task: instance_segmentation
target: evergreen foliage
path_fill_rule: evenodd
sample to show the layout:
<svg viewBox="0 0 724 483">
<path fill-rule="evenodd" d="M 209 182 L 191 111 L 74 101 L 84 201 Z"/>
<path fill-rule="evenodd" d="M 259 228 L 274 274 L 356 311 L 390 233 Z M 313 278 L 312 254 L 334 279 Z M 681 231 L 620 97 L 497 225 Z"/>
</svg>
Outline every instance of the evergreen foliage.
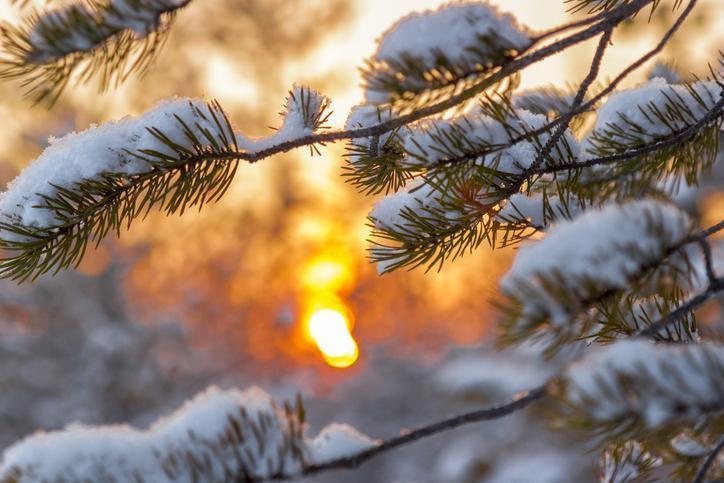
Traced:
<svg viewBox="0 0 724 483">
<path fill-rule="evenodd" d="M 675 204 L 680 185 L 695 188 L 715 166 L 724 117 L 723 56 L 708 78 L 681 82 L 657 78 L 623 91 L 616 86 L 661 50 L 696 5 L 696 0 L 570 0 L 570 10 L 592 15 L 537 36 L 484 2 L 457 3 L 404 18 L 383 36 L 376 54 L 363 65 L 366 101 L 351 111 L 344 131 L 324 131 L 330 100 L 310 89 L 295 86 L 288 97 L 280 130 L 268 138 L 253 140 L 236 131 L 219 102 L 181 101 L 163 104 L 139 117 L 72 135 L 57 141 L 0 196 L 0 277 L 23 281 L 78 265 L 90 244 L 122 231 L 155 207 L 171 215 L 209 204 L 225 194 L 241 161 L 253 162 L 303 146 L 316 151 L 329 142 L 347 141 L 345 179 L 366 194 L 386 194 L 370 213 L 370 257 L 382 273 L 402 268 L 436 268 L 486 243 L 492 248 L 521 245 L 514 265 L 501 282 L 502 344 L 541 340 L 551 355 L 565 347 L 586 343 L 584 355 L 556 376 L 505 404 L 442 421 L 382 442 L 345 430 L 327 438 L 347 451 L 319 459 L 303 438 L 303 409 L 273 410 L 286 429 L 231 418 L 198 446 L 167 452 L 161 465 L 168 481 L 255 481 L 283 479 L 357 465 L 402 444 L 467 423 L 504 416 L 546 397 L 556 404 L 551 419 L 560 427 L 587 433 L 601 451 L 601 481 L 641 481 L 662 474 L 699 481 L 724 476 L 720 454 L 724 429 L 724 349 L 718 341 L 702 341 L 694 310 L 724 290 L 724 277 L 716 272 L 711 237 L 724 229 L 724 220 L 707 227 Z M 82 82 L 97 73 L 105 87 L 147 67 L 162 43 L 175 12 L 188 1 L 117 0 L 104 4 L 79 4 L 32 14 L 25 26 L 3 29 L 6 56 L 0 77 L 21 79 L 33 100 L 55 100 L 75 71 Z M 647 23 L 643 12 L 668 7 L 679 15 L 656 47 L 607 82 L 596 84 L 600 64 L 623 22 Z M 528 66 L 594 37 L 599 41 L 586 75 L 568 90 L 517 91 L 519 73 Z M 103 154 L 98 162 L 74 165 L 71 177 L 47 167 L 87 150 Z M 33 456 L 28 471 L 7 455 L 0 482 L 32 481 Z M 244 438 L 253 433 L 259 452 L 247 451 Z M 19 447 L 30 453 L 37 443 L 32 437 Z M 284 459 L 293 452 L 293 466 L 279 463 Z"/>
</svg>

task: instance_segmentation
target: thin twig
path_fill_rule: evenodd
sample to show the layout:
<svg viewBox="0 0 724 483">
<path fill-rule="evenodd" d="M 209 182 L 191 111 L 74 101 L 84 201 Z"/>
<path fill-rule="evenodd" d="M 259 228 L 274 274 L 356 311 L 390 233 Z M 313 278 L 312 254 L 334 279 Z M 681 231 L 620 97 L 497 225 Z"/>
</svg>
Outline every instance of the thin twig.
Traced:
<svg viewBox="0 0 724 483">
<path fill-rule="evenodd" d="M 501 418 L 523 409 L 536 401 L 543 399 L 548 393 L 547 384 L 523 393 L 509 403 L 499 406 L 473 411 L 430 424 L 386 440 L 375 446 L 353 455 L 339 458 L 324 463 L 308 465 L 300 474 L 283 474 L 273 475 L 268 478 L 253 478 L 244 482 L 251 481 L 255 482 L 287 480 L 311 475 L 336 469 L 344 469 L 355 468 L 381 454 L 439 433 L 449 431 L 464 425 Z"/>
<path fill-rule="evenodd" d="M 690 0 L 688 5 L 654 48 L 635 61 L 627 67 L 606 86 L 603 90 L 568 114 L 576 115 L 587 111 L 593 107 L 599 101 L 614 90 L 622 80 L 646 62 L 655 56 L 663 49 L 670 39 L 683 23 L 695 6 L 698 0 Z M 535 130 L 526 133 L 512 141 L 517 142 L 539 135 L 549 130 L 560 123 L 565 121 L 565 116 L 560 116 L 547 124 Z"/>
<path fill-rule="evenodd" d="M 209 155 L 190 158 L 189 163 L 210 160 L 218 161 L 233 160 L 242 160 L 253 163 L 274 155 L 290 151 L 297 148 L 316 144 L 380 136 L 406 125 L 448 110 L 481 93 L 494 84 L 531 65 L 596 36 L 635 14 L 654 0 L 638 0 L 621 6 L 610 12 L 599 22 L 583 30 L 523 56 L 516 58 L 496 72 L 485 78 L 478 83 L 443 101 L 399 117 L 367 127 L 347 130 L 332 131 L 305 136 L 284 142 L 259 151 L 238 151 L 220 155 Z"/>
<path fill-rule="evenodd" d="M 557 143 L 568 127 L 574 116 L 575 111 L 580 107 L 590 86 L 597 77 L 605 51 L 609 44 L 614 24 L 604 31 L 592 60 L 591 66 L 588 73 L 582 82 L 571 105 L 569 112 L 561 116 L 558 125 L 543 147 L 538 153 L 534 161 L 529 168 L 524 171 L 523 176 L 538 169 Z"/>
<path fill-rule="evenodd" d="M 724 447 L 724 438 L 721 438 L 718 443 L 711 451 L 708 455 L 704 462 L 697 472 L 693 483 L 703 483 L 706 474 L 716 459 L 719 453 Z"/>
<path fill-rule="evenodd" d="M 709 284 L 716 283 L 717 278 L 713 269 L 712 250 L 709 242 L 703 238 L 699 240 L 699 244 L 704 258 L 706 275 Z"/>
<path fill-rule="evenodd" d="M 677 132 L 670 135 L 665 138 L 642 146 L 634 149 L 611 155 L 596 158 L 574 163 L 540 167 L 539 169 L 530 174 L 548 174 L 587 168 L 600 165 L 612 164 L 638 157 L 656 151 L 669 147 L 677 145 L 693 137 L 705 126 L 716 120 L 724 115 L 724 89 L 719 100 L 704 116 L 695 123 Z"/>
</svg>

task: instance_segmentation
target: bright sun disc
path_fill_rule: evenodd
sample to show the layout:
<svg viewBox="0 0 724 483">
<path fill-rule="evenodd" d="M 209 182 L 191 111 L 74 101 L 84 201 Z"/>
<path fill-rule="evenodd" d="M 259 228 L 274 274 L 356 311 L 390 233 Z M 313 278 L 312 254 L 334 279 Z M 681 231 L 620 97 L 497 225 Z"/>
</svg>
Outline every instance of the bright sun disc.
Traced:
<svg viewBox="0 0 724 483">
<path fill-rule="evenodd" d="M 308 331 L 329 365 L 340 368 L 349 367 L 357 360 L 359 352 L 357 344 L 351 335 L 348 321 L 342 313 L 333 309 L 322 309 L 314 312 L 308 320 Z"/>
</svg>

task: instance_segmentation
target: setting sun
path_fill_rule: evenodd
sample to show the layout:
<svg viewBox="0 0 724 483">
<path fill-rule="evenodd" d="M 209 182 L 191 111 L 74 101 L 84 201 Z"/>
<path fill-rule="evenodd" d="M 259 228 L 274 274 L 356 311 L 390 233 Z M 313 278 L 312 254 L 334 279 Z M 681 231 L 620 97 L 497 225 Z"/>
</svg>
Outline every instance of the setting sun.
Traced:
<svg viewBox="0 0 724 483">
<path fill-rule="evenodd" d="M 312 338 L 323 355 L 326 362 L 333 367 L 345 368 L 351 366 L 357 360 L 359 352 L 357 344 L 351 334 L 348 319 L 339 311 L 327 308 L 315 311 L 308 320 L 308 331 Z"/>
</svg>

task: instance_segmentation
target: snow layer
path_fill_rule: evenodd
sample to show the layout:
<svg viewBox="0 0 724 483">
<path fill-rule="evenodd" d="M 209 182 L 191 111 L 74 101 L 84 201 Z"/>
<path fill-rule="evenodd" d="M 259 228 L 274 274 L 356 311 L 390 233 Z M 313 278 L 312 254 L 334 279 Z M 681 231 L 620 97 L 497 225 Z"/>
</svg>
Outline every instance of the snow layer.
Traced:
<svg viewBox="0 0 724 483">
<path fill-rule="evenodd" d="M 522 51 L 530 44 L 530 38 L 526 30 L 519 26 L 511 15 L 499 13 L 496 8 L 486 2 L 457 2 L 443 5 L 437 9 L 413 13 L 403 18 L 384 33 L 372 61 L 382 64 L 400 62 L 403 58 L 412 59 L 425 67 L 421 70 L 431 69 L 438 65 L 441 53 L 456 65 L 485 64 L 492 61 L 493 49 L 482 39 L 494 39 L 496 50 L 507 51 L 513 50 Z M 389 100 L 387 92 L 367 91 L 367 101 L 371 103 L 383 103 Z"/>
<path fill-rule="evenodd" d="M 53 196 L 57 191 L 54 186 L 69 187 L 84 180 L 95 180 L 105 173 L 132 175 L 151 170 L 150 163 L 128 153 L 137 153 L 141 150 L 151 150 L 174 157 L 174 151 L 149 132 L 148 128 L 156 128 L 178 145 L 193 151 L 193 143 L 178 119 L 182 119 L 200 141 L 206 141 L 204 130 L 219 139 L 219 128 L 209 114 L 209 108 L 203 100 L 182 98 L 159 102 L 156 106 L 137 117 L 128 117 L 97 126 L 93 125 L 85 131 L 68 134 L 61 138 L 50 138 L 48 147 L 8 185 L 8 190 L 0 194 L 0 220 L 27 227 L 46 228 L 54 226 L 58 221 L 50 210 L 42 208 L 44 196 Z M 283 142 L 312 134 L 328 102 L 327 98 L 311 90 L 295 86 L 286 103 L 286 110 L 282 126 L 272 136 L 253 140 L 240 133 L 236 133 L 236 142 L 240 150 L 255 152 Z"/>
<path fill-rule="evenodd" d="M 18 483 L 42 481 L 136 481 L 135 476 L 141 474 L 147 483 L 186 482 L 198 481 L 200 470 L 204 481 L 225 481 L 229 474 L 265 477 L 275 473 L 294 474 L 302 470 L 305 463 L 320 463 L 341 457 L 349 456 L 379 444 L 348 425 L 334 423 L 326 427 L 313 439 L 304 438 L 286 412 L 277 406 L 268 394 L 257 388 L 224 391 L 212 386 L 186 403 L 169 417 L 160 419 L 145 431 L 125 426 L 91 427 L 73 424 L 64 430 L 49 433 L 39 432 L 9 447 L 0 459 L 0 479 L 13 475 Z M 198 465 L 204 460 L 203 469 Z"/>
<path fill-rule="evenodd" d="M 401 162 L 411 167 L 431 168 L 446 160 L 468 156 L 470 152 L 480 152 L 486 149 L 498 149 L 494 152 L 479 156 L 472 161 L 477 165 L 508 174 L 519 174 L 533 164 L 539 151 L 539 146 L 533 142 L 522 141 L 505 148 L 515 136 L 492 118 L 477 114 L 446 120 L 429 120 L 404 130 L 402 138 L 405 154 Z M 403 210 L 408 209 L 421 214 L 425 209 L 440 208 L 443 194 L 419 177 L 397 193 L 387 196 L 378 202 L 370 214 L 378 229 L 411 228 L 403 216 Z M 578 152 L 578 144 L 570 131 L 566 132 L 550 153 L 554 163 L 566 162 Z M 507 121 L 519 130 L 533 130 L 547 123 L 545 116 L 519 110 L 519 118 Z M 378 271 L 383 272 L 395 260 L 378 263 Z M 489 187 L 483 187 L 477 195 L 481 200 L 487 196 Z M 461 212 L 449 212 L 450 219 L 460 218 Z M 548 133 L 540 136 L 539 142 L 544 145 L 548 138 Z M 458 138 L 464 140 L 458 143 L 449 140 Z"/>
<path fill-rule="evenodd" d="M 376 204 L 370 214 L 370 217 L 374 219 L 376 228 L 392 228 L 404 226 L 407 223 L 402 213 L 407 209 L 417 212 L 421 212 L 425 209 L 439 207 L 439 194 L 432 185 L 425 183 L 422 179 L 418 179 L 396 193 L 386 196 Z"/>
<path fill-rule="evenodd" d="M 133 30 L 139 37 L 143 37 L 157 28 L 160 16 L 164 11 L 168 11 L 183 6 L 189 0 L 112 0 L 106 16 L 106 22 L 120 29 L 126 29 Z"/>
<path fill-rule="evenodd" d="M 532 131 L 548 123 L 546 116 L 519 109 L 516 118 L 510 117 L 506 120 L 508 127 L 489 117 L 478 114 L 466 115 L 451 119 L 439 119 L 423 121 L 410 128 L 409 133 L 405 138 L 406 162 L 412 165 L 431 167 L 452 157 L 464 156 L 471 152 L 479 151 L 483 148 L 496 149 L 495 152 L 476 158 L 476 165 L 489 167 L 506 173 L 517 174 L 529 167 L 535 160 L 539 150 L 549 139 L 550 133 L 541 134 L 537 139 L 540 144 L 529 141 L 521 141 L 506 147 L 517 136 L 516 132 Z M 550 153 L 554 164 L 570 161 L 578 152 L 578 144 L 570 130 L 568 130 Z M 462 141 L 456 144 L 450 139 Z"/>
<path fill-rule="evenodd" d="M 568 290 L 572 296 L 586 297 L 585 285 L 592 284 L 605 289 L 627 289 L 632 277 L 636 276 L 646 265 L 660 258 L 667 250 L 680 242 L 690 234 L 692 227 L 691 221 L 687 215 L 673 205 L 655 200 L 641 200 L 620 205 L 612 204 L 600 209 L 593 209 L 570 221 L 563 221 L 553 224 L 543 240 L 522 246 L 511 268 L 500 282 L 503 292 L 524 302 L 535 312 L 542 311 L 552 316 L 553 323 L 565 323 L 568 319 L 566 312 L 547 292 L 545 280 L 556 280 L 556 285 Z"/>
<path fill-rule="evenodd" d="M 368 104 L 360 104 L 352 108 L 347 118 L 345 125 L 345 130 L 352 130 L 366 128 L 390 120 L 392 116 L 390 109 L 381 109 L 377 106 Z M 386 144 L 393 132 L 388 132 L 377 137 L 359 138 L 352 141 L 354 145 L 365 148 L 367 151 L 372 147 L 378 149 Z M 352 149 L 348 154 L 348 159 L 353 165 L 358 164 L 360 158 L 367 154 L 357 152 L 357 149 Z M 378 143 L 374 147 L 373 143 Z"/>
<path fill-rule="evenodd" d="M 596 124 L 584 143 L 589 151 L 593 149 L 592 145 L 597 137 L 602 137 L 625 146 L 631 143 L 630 137 L 609 128 L 614 124 L 624 128 L 630 123 L 641 126 L 641 130 L 636 130 L 632 133 L 643 142 L 650 142 L 673 131 L 683 129 L 696 120 L 701 119 L 711 107 L 715 104 L 722 92 L 722 88 L 717 85 L 715 81 L 699 81 L 690 86 L 699 95 L 700 101 L 695 98 L 683 84 L 669 84 L 664 78 L 656 77 L 633 88 L 619 91 L 612 94 L 598 110 Z M 666 104 L 673 101 L 686 106 L 687 114 L 683 120 L 667 113 Z M 662 122 L 652 115 L 651 110 L 654 106 L 658 110 L 667 114 L 667 123 Z M 631 129 L 625 129 L 630 135 Z"/>
<path fill-rule="evenodd" d="M 320 464 L 341 458 L 349 457 L 371 448 L 379 444 L 379 441 L 373 440 L 361 433 L 356 429 L 348 424 L 336 423 L 331 423 L 322 430 L 308 445 L 310 463 Z"/>
<path fill-rule="evenodd" d="M 724 398 L 724 384 L 721 379 L 724 372 L 724 346 L 712 343 L 705 343 L 685 345 L 657 344 L 644 338 L 622 340 L 607 346 L 592 349 L 585 358 L 569 367 L 565 374 L 566 385 L 565 394 L 568 400 L 595 421 L 612 422 L 635 414 L 651 429 L 676 420 L 694 420 L 707 411 L 720 407 Z"/>
<path fill-rule="evenodd" d="M 132 30 L 140 39 L 157 28 L 163 12 L 179 8 L 185 4 L 188 0 L 111 0 L 106 8 L 92 9 L 81 3 L 76 3 L 44 12 L 38 18 L 30 30 L 28 40 L 33 49 L 30 57 L 33 62 L 42 63 L 55 60 L 73 52 L 86 51 L 96 47 L 109 36 L 123 30 Z M 83 18 L 83 23 L 77 20 Z"/>
<path fill-rule="evenodd" d="M 641 469 L 640 465 L 643 463 L 650 468 L 651 467 L 661 466 L 661 459 L 655 458 L 650 454 L 642 449 L 640 443 L 633 441 L 628 441 L 619 451 L 618 456 L 609 451 L 604 451 L 602 456 L 601 467 L 603 474 L 600 481 L 608 483 L 627 483 L 637 481 L 641 476 Z"/>
</svg>

